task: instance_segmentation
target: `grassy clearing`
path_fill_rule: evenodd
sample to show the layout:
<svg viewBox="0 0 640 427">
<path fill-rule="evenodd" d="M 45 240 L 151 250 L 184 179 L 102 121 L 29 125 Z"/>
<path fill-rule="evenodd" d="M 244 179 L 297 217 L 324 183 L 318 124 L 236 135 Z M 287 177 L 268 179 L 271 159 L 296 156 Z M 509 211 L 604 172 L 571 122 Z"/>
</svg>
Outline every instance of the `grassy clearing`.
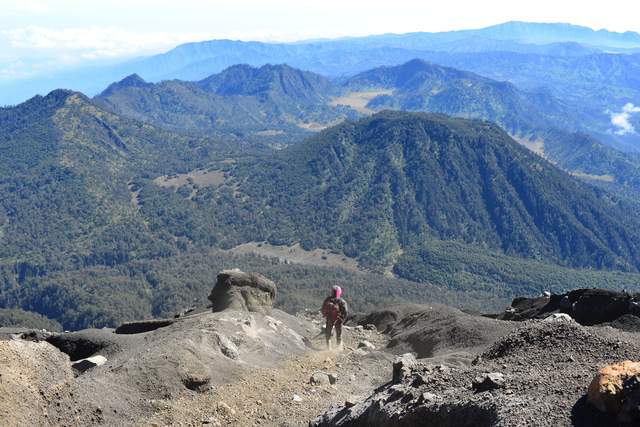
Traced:
<svg viewBox="0 0 640 427">
<path fill-rule="evenodd" d="M 376 112 L 366 106 L 373 99 L 378 96 L 385 95 L 391 95 L 394 90 L 388 89 L 377 89 L 379 90 L 374 90 L 354 92 L 350 92 L 342 96 L 333 98 L 329 103 L 330 106 L 336 107 L 340 105 L 345 105 L 350 107 L 356 111 L 363 114 L 372 114 Z"/>
</svg>

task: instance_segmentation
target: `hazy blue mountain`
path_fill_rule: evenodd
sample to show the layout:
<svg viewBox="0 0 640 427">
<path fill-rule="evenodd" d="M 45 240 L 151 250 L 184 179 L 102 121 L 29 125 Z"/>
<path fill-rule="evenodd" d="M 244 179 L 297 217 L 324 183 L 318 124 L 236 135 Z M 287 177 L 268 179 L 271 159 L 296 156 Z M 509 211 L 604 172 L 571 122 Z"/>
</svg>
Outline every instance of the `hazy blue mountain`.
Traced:
<svg viewBox="0 0 640 427">
<path fill-rule="evenodd" d="M 134 73 L 141 75 L 146 80 L 154 82 L 167 79 L 199 80 L 235 64 L 241 63 L 258 66 L 270 63 L 286 63 L 292 66 L 329 76 L 341 76 L 355 73 L 381 65 L 393 65 L 418 57 L 427 58 L 419 52 L 456 52 L 461 53 L 503 51 L 559 57 L 588 55 L 602 50 L 631 52 L 640 48 L 639 36 L 635 33 L 617 33 L 564 24 L 536 24 L 520 22 L 511 22 L 482 29 L 434 33 L 389 34 L 309 42 L 287 43 L 270 43 L 217 40 L 183 44 L 163 54 L 130 60 L 117 65 L 65 71 L 51 75 L 2 85 L 0 104 L 17 103 L 37 93 L 46 93 L 55 88 L 64 87 L 82 91 L 89 94 L 95 94 L 112 82 Z"/>
<path fill-rule="evenodd" d="M 640 48 L 640 34 L 633 32 L 620 33 L 604 30 L 595 31 L 591 28 L 564 23 L 535 23 L 516 21 L 512 21 L 479 29 L 475 29 L 443 32 L 418 32 L 403 34 L 386 34 L 352 38 L 355 42 L 366 45 L 381 45 L 408 48 L 424 48 L 424 44 L 431 44 L 430 50 L 442 50 L 451 43 L 476 39 L 498 42 L 503 41 L 508 41 L 521 44 L 546 45 L 571 42 L 593 47 L 598 47 L 609 50 L 622 49 L 635 49 Z"/>
<path fill-rule="evenodd" d="M 368 102 L 367 107 L 374 110 L 389 109 L 413 111 L 437 112 L 460 117 L 485 119 L 499 124 L 513 134 L 531 137 L 543 129 L 554 127 L 569 129 L 577 129 L 583 120 L 580 112 L 565 105 L 550 95 L 539 93 L 528 93 L 520 90 L 511 83 L 492 80 L 470 72 L 442 66 L 417 59 L 401 65 L 379 67 L 359 74 L 347 80 L 344 84 L 351 91 L 363 91 L 377 89 L 387 89 L 391 91 L 377 96 Z"/>
<path fill-rule="evenodd" d="M 595 31 L 591 28 L 564 23 L 535 23 L 512 21 L 475 31 L 486 37 L 499 40 L 509 40 L 535 44 L 545 44 L 563 42 L 575 42 L 587 45 L 605 48 L 618 48 L 627 49 L 640 47 L 640 34 L 629 31 L 622 33 L 600 30 Z"/>
</svg>

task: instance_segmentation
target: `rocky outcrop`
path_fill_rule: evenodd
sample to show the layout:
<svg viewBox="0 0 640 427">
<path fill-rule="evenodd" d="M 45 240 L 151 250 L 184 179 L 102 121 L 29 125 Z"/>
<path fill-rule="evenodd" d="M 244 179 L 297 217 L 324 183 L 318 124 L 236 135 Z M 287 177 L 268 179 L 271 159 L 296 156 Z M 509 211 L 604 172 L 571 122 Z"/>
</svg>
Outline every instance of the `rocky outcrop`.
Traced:
<svg viewBox="0 0 640 427">
<path fill-rule="evenodd" d="M 640 295 L 601 289 L 579 289 L 563 294 L 545 294 L 539 297 L 531 298 L 515 298 L 510 307 L 502 313 L 496 316 L 498 319 L 519 321 L 545 318 L 552 314 L 564 313 L 583 325 L 595 325 L 607 322 L 611 322 L 625 315 L 640 316 Z"/>
<path fill-rule="evenodd" d="M 393 362 L 392 379 L 392 383 L 400 383 L 409 373 L 412 367 L 416 365 L 417 361 L 415 357 L 412 353 L 406 353 L 396 357 Z"/>
<path fill-rule="evenodd" d="M 209 297 L 214 312 L 230 309 L 268 314 L 271 312 L 276 295 L 276 287 L 275 283 L 263 276 L 255 273 L 246 273 L 239 270 L 225 270 L 218 274 L 216 283 Z"/>
<path fill-rule="evenodd" d="M 369 397 L 360 402 L 353 402 L 332 408 L 312 422 L 311 426 L 382 426 L 389 427 L 423 425 L 443 427 L 448 426 L 478 427 L 499 426 L 552 426 L 611 427 L 620 425 L 619 419 L 588 404 L 584 393 L 594 370 L 611 359 L 623 360 L 639 353 L 640 345 L 636 336 L 611 329 L 585 327 L 573 322 L 560 321 L 556 322 L 530 321 L 495 341 L 489 348 L 479 354 L 470 366 L 451 366 L 434 363 L 434 359 L 420 359 L 403 367 L 402 375 L 394 375 L 393 380 L 375 390 Z M 637 403 L 634 385 L 627 380 L 621 382 L 631 397 L 622 405 L 632 406 Z"/>
<path fill-rule="evenodd" d="M 640 362 L 624 361 L 624 362 L 608 365 L 600 369 L 590 385 L 588 391 L 588 402 L 593 405 L 599 410 L 610 414 L 616 417 L 619 421 L 628 423 L 640 421 Z"/>
</svg>

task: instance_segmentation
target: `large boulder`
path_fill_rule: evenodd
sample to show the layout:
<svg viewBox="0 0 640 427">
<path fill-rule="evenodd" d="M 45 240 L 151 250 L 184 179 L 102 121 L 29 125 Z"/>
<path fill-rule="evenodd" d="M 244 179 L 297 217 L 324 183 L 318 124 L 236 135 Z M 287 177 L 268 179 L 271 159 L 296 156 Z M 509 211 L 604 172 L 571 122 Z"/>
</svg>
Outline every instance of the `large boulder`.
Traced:
<svg viewBox="0 0 640 427">
<path fill-rule="evenodd" d="M 271 312 L 276 295 L 276 284 L 260 274 L 252 273 L 246 273 L 239 270 L 224 270 L 218 274 L 216 283 L 211 293 L 208 298 L 212 303 L 212 308 L 214 312 L 230 309 L 268 314 Z"/>
<path fill-rule="evenodd" d="M 579 295 L 572 304 L 571 314 L 579 323 L 587 325 L 593 325 L 605 322 L 609 322 L 627 314 L 632 314 L 635 300 L 634 296 L 623 292 L 617 292 L 599 289 L 589 289 Z"/>
<path fill-rule="evenodd" d="M 640 295 L 601 289 L 578 289 L 562 294 L 543 295 L 533 298 L 515 298 L 510 307 L 504 312 L 496 316 L 499 319 L 520 321 L 532 319 L 545 319 L 554 314 L 566 314 L 582 325 L 595 325 L 614 321 L 620 317 L 629 315 L 640 316 Z"/>
<path fill-rule="evenodd" d="M 626 422 L 636 421 L 640 420 L 640 409 L 638 406 L 640 403 L 640 362 L 624 361 L 624 362 L 608 365 L 599 370 L 589 387 L 587 396 L 588 402 L 601 411 L 616 416 L 619 421 Z"/>
</svg>

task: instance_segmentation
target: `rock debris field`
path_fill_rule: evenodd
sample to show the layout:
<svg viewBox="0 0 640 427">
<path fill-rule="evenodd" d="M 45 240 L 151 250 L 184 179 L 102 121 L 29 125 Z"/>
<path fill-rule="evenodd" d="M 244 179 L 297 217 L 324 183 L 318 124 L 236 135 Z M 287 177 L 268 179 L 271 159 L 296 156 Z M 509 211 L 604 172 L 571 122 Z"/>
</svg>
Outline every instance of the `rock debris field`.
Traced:
<svg viewBox="0 0 640 427">
<path fill-rule="evenodd" d="M 517 300 L 503 313 L 491 316 L 472 315 L 446 306 L 405 304 L 351 317 L 344 330 L 344 347 L 327 349 L 322 334 L 322 319 L 315 310 L 291 315 L 272 308 L 278 286 L 261 276 L 233 270 L 222 272 L 210 296 L 212 306 L 185 310 L 174 318 L 131 322 L 114 329 L 86 330 L 66 333 L 0 328 L 0 420 L 2 425 L 247 426 L 414 426 L 638 426 L 639 377 L 631 373 L 618 395 L 602 394 L 602 405 L 617 413 L 604 413 L 587 401 L 587 390 L 597 371 L 607 365 L 640 358 L 640 341 L 634 296 L 600 294 L 589 292 Z M 587 304 L 598 301 L 598 309 L 589 310 Z M 602 309 L 603 301 L 613 300 L 608 309 Z M 596 322 L 587 313 L 596 313 Z"/>
</svg>

